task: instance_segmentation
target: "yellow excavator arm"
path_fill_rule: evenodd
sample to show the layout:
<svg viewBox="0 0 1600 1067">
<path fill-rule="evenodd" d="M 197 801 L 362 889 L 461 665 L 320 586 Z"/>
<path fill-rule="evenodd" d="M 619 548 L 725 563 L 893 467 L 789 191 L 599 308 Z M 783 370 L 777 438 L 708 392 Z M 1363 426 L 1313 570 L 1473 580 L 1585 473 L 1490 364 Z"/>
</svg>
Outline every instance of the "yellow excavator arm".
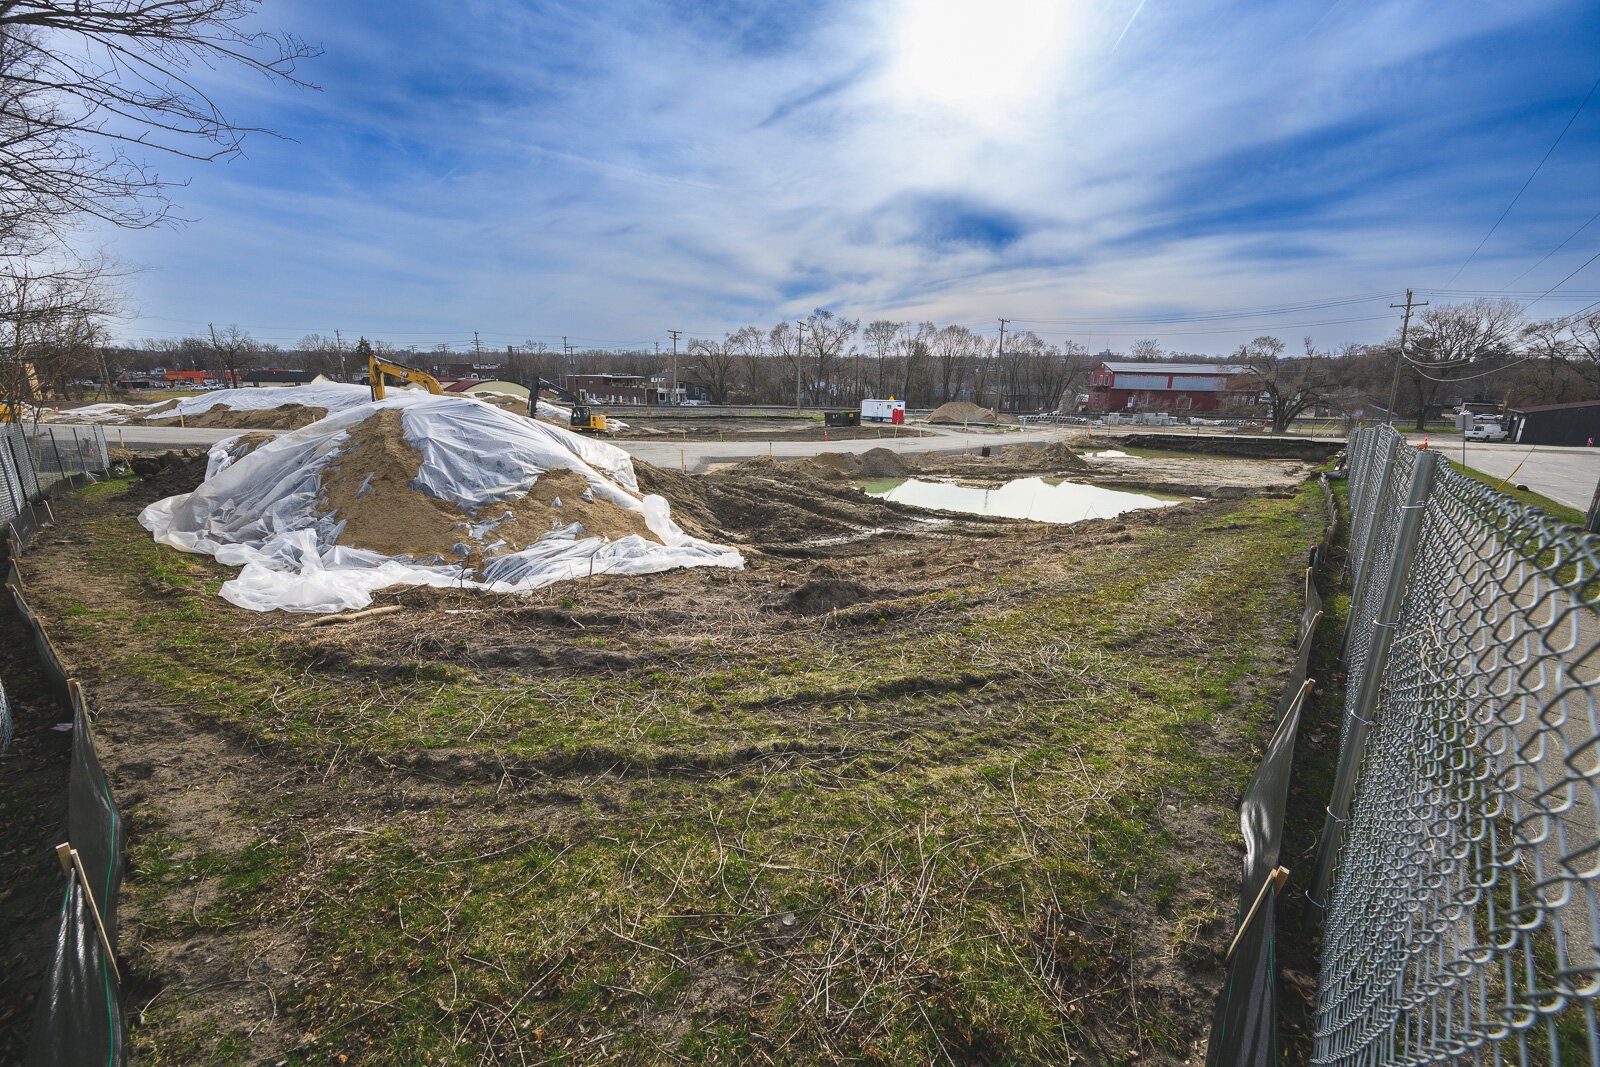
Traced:
<svg viewBox="0 0 1600 1067">
<path fill-rule="evenodd" d="M 374 355 L 369 357 L 369 381 L 373 400 L 382 400 L 385 396 L 385 378 L 392 378 L 405 383 L 421 385 L 431 394 L 442 394 L 443 390 L 437 379 L 425 372 Z"/>
</svg>

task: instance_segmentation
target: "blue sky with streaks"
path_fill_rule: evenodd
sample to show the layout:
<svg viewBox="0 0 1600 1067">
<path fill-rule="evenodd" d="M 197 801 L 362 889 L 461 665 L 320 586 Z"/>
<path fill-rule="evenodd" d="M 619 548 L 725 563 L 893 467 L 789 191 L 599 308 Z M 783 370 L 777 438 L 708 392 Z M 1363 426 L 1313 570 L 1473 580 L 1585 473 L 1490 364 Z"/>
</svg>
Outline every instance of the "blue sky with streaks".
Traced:
<svg viewBox="0 0 1600 1067">
<path fill-rule="evenodd" d="M 261 24 L 302 33 L 327 51 L 307 69 L 322 91 L 303 92 L 224 72 L 212 86 L 236 120 L 286 135 L 250 138 L 245 157 L 209 167 L 167 160 L 185 226 L 100 236 L 113 255 L 145 268 L 128 283 L 137 310 L 117 329 L 121 337 L 172 336 L 231 321 L 279 344 L 334 329 L 412 344 L 541 340 L 620 345 L 768 323 L 822 306 L 853 317 L 960 322 L 990 330 L 1001 315 L 1048 338 L 1116 348 L 1147 335 L 1191 351 L 1224 351 L 1266 329 L 1327 344 L 1384 337 L 1395 325 L 1386 305 L 1406 288 L 1540 293 L 1600 249 L 1600 223 L 1518 278 L 1600 208 L 1600 98 L 1591 100 L 1510 214 L 1458 278 L 1452 279 L 1600 76 L 1600 6 L 1589 0 L 1308 0 L 1299 4 L 1214 0 L 691 2 L 480 0 L 355 3 L 267 0 Z M 1324 311 L 1173 322 L 1175 316 L 1314 303 L 1355 295 L 1372 299 Z M 1574 310 L 1600 283 L 1600 263 L 1531 309 L 1542 316 Z"/>
</svg>

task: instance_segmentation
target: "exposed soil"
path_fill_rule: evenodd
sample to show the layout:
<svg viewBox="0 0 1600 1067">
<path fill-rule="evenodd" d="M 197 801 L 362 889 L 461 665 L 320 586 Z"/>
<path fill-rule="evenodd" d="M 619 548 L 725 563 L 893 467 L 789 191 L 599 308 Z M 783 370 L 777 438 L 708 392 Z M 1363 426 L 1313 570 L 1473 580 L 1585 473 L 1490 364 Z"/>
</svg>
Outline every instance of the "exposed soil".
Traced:
<svg viewBox="0 0 1600 1067">
<path fill-rule="evenodd" d="M 347 448 L 321 475 L 328 511 L 345 524 L 336 541 L 341 544 L 417 559 L 465 559 L 474 564 L 481 562 L 488 544 L 505 541 L 493 554 L 521 550 L 558 526 L 579 523 L 587 533 L 615 539 L 635 535 L 659 542 L 646 526 L 642 514 L 595 497 L 583 475 L 569 470 L 554 470 L 541 474 L 530 491 L 517 500 L 489 505 L 472 515 L 451 502 L 433 497 L 413 484 L 422 464 L 422 454 L 404 437 L 401 410 L 392 408 L 379 411 L 352 428 Z M 500 520 L 479 539 L 468 534 L 466 523 Z"/>
<path fill-rule="evenodd" d="M 1014 415 L 997 413 L 994 409 L 990 409 L 969 402 L 953 401 L 942 405 L 932 411 L 924 421 L 929 423 L 951 425 L 988 424 L 1018 425 L 1020 420 Z"/>
<path fill-rule="evenodd" d="M 945 519 L 862 495 L 849 472 L 761 459 L 698 478 L 635 463 L 642 490 L 664 494 L 686 530 L 744 545 L 749 567 L 564 583 L 522 598 L 412 588 L 379 598 L 402 612 L 307 630 L 299 618 L 239 612 L 212 594 L 227 569 L 209 559 L 144 548 L 131 520 L 151 493 L 197 482 L 204 459 L 172 465 L 120 496 L 67 497 L 23 564 L 31 589 L 100 715 L 101 756 L 132 835 L 122 940 L 134 1042 L 143 1062 L 393 1062 L 402 1046 L 430 1062 L 462 1048 L 504 1062 L 676 1061 L 694 1034 L 734 1033 L 738 1044 L 699 1047 L 695 1062 L 775 1061 L 994 1062 L 1194 1063 L 1222 975 L 1239 869 L 1233 809 L 1249 755 L 1271 726 L 1239 715 L 1266 706 L 1297 608 L 1295 571 L 1239 587 L 1272 607 L 1244 609 L 1219 581 L 1255 558 L 1244 538 L 1292 519 L 1284 464 L 1257 464 L 1260 501 L 1215 500 L 1063 527 L 1008 520 Z M 1074 468 L 1074 452 L 1039 448 L 923 461 L 982 480 Z M 1019 983 L 1002 989 L 1048 1015 L 1042 1047 L 961 968 L 990 959 Z M 385 433 L 339 478 L 359 486 L 369 469 L 397 479 L 412 459 Z M 1134 674 L 1149 663 L 1177 663 L 1178 708 Z M 1142 770 L 1175 746 L 1200 769 L 1184 781 Z M 1112 582 L 1138 585 L 1128 605 L 1097 600 Z M 151 552 L 165 576 L 103 546 Z M 1198 459 L 1162 475 L 1212 482 Z M 575 733 L 565 742 L 540 740 L 558 717 Z M 1204 694 L 1224 667 L 1233 672 L 1221 696 Z M 864 833 L 837 824 L 855 812 L 871 818 Z M 416 520 L 441 538 L 445 515 Z"/>
<path fill-rule="evenodd" d="M 825 427 L 814 423 L 795 425 L 792 421 L 750 426 L 747 420 L 707 426 L 708 420 L 695 420 L 679 423 L 639 423 L 611 435 L 622 439 L 671 437 L 686 440 L 717 441 L 807 441 L 888 440 L 932 436 L 929 432 L 902 425 L 870 424 L 851 427 Z"/>
<path fill-rule="evenodd" d="M 196 415 L 182 417 L 182 425 L 189 428 L 284 430 L 298 429 L 326 417 L 328 409 L 294 403 L 288 403 L 271 409 L 261 410 L 235 410 L 224 405 L 218 405 Z M 130 424 L 143 424 L 159 426 L 174 426 L 180 424 L 179 417 L 165 416 L 153 412 L 128 420 Z"/>
</svg>

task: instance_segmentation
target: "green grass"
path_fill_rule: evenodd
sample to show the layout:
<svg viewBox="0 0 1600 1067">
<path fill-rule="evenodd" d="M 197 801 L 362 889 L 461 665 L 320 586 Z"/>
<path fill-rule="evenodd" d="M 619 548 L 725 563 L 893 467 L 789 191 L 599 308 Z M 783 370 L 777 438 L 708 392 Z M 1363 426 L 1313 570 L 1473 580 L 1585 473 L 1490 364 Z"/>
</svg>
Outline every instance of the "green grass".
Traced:
<svg viewBox="0 0 1600 1067">
<path fill-rule="evenodd" d="M 916 626 L 879 617 L 796 621 L 787 639 L 759 644 L 680 634 L 628 637 L 628 649 L 650 665 L 622 671 L 477 672 L 433 655 L 404 663 L 360 656 L 332 667 L 278 628 L 247 625 L 214 595 L 226 569 L 156 546 L 125 516 L 88 522 L 96 580 L 128 599 L 84 593 L 49 613 L 75 649 L 98 648 L 97 673 L 129 679 L 156 700 L 244 742 L 269 782 L 303 781 L 304 787 L 239 789 L 228 797 L 231 820 L 248 838 L 233 848 L 176 836 L 151 808 L 133 813 L 129 891 L 144 941 L 289 932 L 304 941 L 304 978 L 276 993 L 301 1035 L 288 1062 L 477 1063 L 491 1047 L 514 1062 L 588 1062 L 606 1053 L 634 1061 L 743 1062 L 758 1055 L 788 1061 L 1061 1063 L 1064 1046 L 1093 1061 L 1182 1056 L 1209 1009 L 1139 985 L 1151 959 L 1215 970 L 1237 876 L 1235 802 L 1259 755 L 1276 693 L 1269 684 L 1290 653 L 1302 553 L 1319 534 L 1321 499 L 1313 485 L 1294 498 L 1247 500 L 1210 513 L 1197 528 L 1142 527 L 1131 542 L 1038 559 L 984 577 L 983 588 L 913 597 Z M 237 1031 L 196 1018 L 178 997 L 153 1009 L 133 1031 L 141 1063 L 227 1062 L 247 1057 Z M 385 767 L 429 751 L 508 768 L 512 788 L 496 773 L 429 784 L 416 803 L 390 803 Z M 567 648 L 612 651 L 614 638 L 589 632 L 561 638 Z M 581 608 L 579 585 L 559 603 Z"/>
</svg>

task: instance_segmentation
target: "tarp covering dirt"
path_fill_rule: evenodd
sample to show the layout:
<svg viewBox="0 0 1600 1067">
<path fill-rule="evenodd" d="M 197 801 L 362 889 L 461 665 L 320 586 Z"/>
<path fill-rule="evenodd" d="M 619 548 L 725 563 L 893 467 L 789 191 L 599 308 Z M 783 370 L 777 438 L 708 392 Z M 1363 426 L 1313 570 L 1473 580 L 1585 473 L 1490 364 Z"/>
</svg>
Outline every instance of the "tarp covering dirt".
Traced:
<svg viewBox="0 0 1600 1067">
<path fill-rule="evenodd" d="M 327 612 L 366 606 L 375 590 L 394 585 L 429 585 L 520 592 L 587 575 L 637 575 L 690 566 L 743 567 L 738 551 L 689 536 L 672 521 L 667 500 L 640 494 L 629 456 L 614 446 L 462 398 L 403 393 L 359 406 L 261 444 L 241 457 L 237 440 L 219 444 L 207 478 L 195 492 L 158 501 L 140 514 L 140 522 L 162 543 L 243 568 L 220 592 L 225 599 L 247 609 Z"/>
</svg>

